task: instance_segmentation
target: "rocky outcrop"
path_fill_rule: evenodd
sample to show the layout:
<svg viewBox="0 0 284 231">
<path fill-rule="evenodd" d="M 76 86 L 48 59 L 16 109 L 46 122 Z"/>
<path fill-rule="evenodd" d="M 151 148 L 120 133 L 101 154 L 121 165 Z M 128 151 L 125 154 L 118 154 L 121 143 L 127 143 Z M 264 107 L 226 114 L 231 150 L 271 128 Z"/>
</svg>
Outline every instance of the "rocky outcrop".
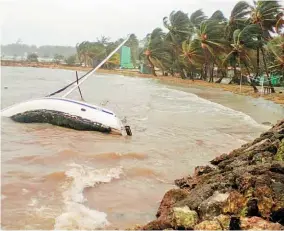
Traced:
<svg viewBox="0 0 284 231">
<path fill-rule="evenodd" d="M 224 154 L 211 161 L 211 166 L 200 167 L 196 167 L 194 174 L 175 181 L 175 184 L 180 188 L 168 191 L 165 195 L 156 214 L 157 219 L 139 228 L 145 230 L 178 229 L 213 230 L 230 230 L 253 229 L 284 230 L 284 119 L 252 142 L 244 145 L 228 154 Z"/>
</svg>

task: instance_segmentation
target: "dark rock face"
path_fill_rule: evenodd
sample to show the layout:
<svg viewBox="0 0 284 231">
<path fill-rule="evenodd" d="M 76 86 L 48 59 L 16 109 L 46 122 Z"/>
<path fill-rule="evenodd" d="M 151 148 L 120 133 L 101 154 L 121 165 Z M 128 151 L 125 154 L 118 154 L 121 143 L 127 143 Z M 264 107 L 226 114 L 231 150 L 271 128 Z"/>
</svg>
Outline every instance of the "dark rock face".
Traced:
<svg viewBox="0 0 284 231">
<path fill-rule="evenodd" d="M 194 175 L 175 180 L 175 183 L 180 189 L 171 190 L 165 194 L 157 214 L 157 219 L 141 228 L 150 230 L 157 229 L 177 229 L 214 230 L 232 230 L 255 229 L 278 230 L 284 229 L 284 120 L 282 120 L 258 138 L 229 153 L 221 155 L 210 162 L 213 166 L 198 166 L 195 170 Z M 178 215 L 183 217 L 178 219 L 178 227 L 176 220 L 176 211 L 180 211 Z"/>
<path fill-rule="evenodd" d="M 17 122 L 26 123 L 48 123 L 54 125 L 70 128 L 77 130 L 92 131 L 97 131 L 105 133 L 109 133 L 111 132 L 111 128 L 99 123 L 96 123 L 78 116 L 73 116 L 69 114 L 61 112 L 50 110 L 35 110 L 33 111 L 29 111 L 22 113 L 17 114 L 11 117 L 11 119 Z"/>
</svg>

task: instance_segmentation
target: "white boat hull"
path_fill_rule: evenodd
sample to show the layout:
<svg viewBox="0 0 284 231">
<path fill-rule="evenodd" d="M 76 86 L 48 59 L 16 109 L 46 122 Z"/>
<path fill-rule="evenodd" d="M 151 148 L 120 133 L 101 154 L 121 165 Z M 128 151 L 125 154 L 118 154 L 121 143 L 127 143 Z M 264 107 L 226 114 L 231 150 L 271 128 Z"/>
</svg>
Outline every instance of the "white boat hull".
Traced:
<svg viewBox="0 0 284 231">
<path fill-rule="evenodd" d="M 1 116 L 10 117 L 15 120 L 19 122 L 23 122 L 23 120 L 27 120 L 26 117 L 29 117 L 30 122 L 44 122 L 48 121 L 47 117 L 51 119 L 53 122 L 48 122 L 50 123 L 62 126 L 62 122 L 59 123 L 54 121 L 54 117 L 63 119 L 65 122 L 67 118 L 69 122 L 76 122 L 78 125 L 78 121 L 88 130 L 96 130 L 94 129 L 88 128 L 88 124 L 95 129 L 95 126 L 101 126 L 104 128 L 110 128 L 112 134 L 113 133 L 123 134 L 124 128 L 122 123 L 116 115 L 111 111 L 107 109 L 101 108 L 101 107 L 83 102 L 65 98 L 55 97 L 47 97 L 45 98 L 36 99 L 20 103 L 4 109 L 1 112 Z M 78 130 L 84 130 L 83 128 L 81 129 Z"/>
</svg>

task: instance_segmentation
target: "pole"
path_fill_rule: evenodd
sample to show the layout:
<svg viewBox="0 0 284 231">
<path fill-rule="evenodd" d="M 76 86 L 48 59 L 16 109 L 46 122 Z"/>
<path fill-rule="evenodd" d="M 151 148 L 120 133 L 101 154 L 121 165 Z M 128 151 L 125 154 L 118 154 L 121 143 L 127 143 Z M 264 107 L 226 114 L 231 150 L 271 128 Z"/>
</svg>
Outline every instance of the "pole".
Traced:
<svg viewBox="0 0 284 231">
<path fill-rule="evenodd" d="M 240 91 L 241 93 L 242 80 L 242 75 L 241 73 L 240 84 Z"/>
<path fill-rule="evenodd" d="M 118 50 L 127 42 L 130 37 L 130 35 L 128 35 L 126 39 L 111 53 L 95 68 L 86 75 L 79 84 L 73 84 L 76 85 L 61 97 L 65 98 L 66 97 L 71 93 L 78 87 L 91 75 L 98 69 Z"/>
</svg>

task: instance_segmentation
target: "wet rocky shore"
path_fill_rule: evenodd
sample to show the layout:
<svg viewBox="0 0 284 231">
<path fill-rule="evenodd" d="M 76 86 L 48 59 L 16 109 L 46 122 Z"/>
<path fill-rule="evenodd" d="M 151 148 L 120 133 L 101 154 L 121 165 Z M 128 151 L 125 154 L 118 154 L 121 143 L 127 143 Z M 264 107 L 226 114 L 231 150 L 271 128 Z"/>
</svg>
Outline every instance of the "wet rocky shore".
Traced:
<svg viewBox="0 0 284 231">
<path fill-rule="evenodd" d="M 144 230 L 184 229 L 203 230 L 246 230 L 250 229 L 271 230 L 284 230 L 284 118 L 266 132 L 262 133 L 260 137 L 227 154 L 224 154 L 212 160 L 209 165 L 196 167 L 193 176 L 188 176 L 175 181 L 176 188 L 169 191 L 164 195 L 156 214 L 156 219 L 145 225 L 135 227 L 135 229 Z"/>
</svg>

